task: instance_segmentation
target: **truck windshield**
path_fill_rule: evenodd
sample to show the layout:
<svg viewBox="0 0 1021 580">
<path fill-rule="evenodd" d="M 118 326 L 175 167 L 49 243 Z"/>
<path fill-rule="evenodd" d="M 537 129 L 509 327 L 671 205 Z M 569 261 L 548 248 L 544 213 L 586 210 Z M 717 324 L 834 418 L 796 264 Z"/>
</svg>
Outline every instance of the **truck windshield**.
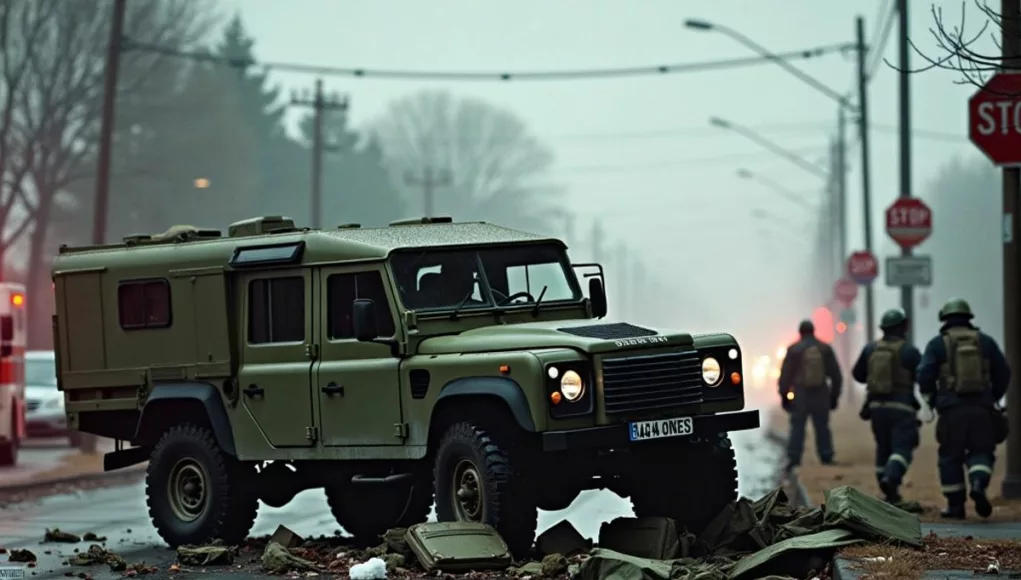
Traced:
<svg viewBox="0 0 1021 580">
<path fill-rule="evenodd" d="M 390 259 L 401 300 L 408 309 L 419 311 L 452 309 L 463 302 L 462 311 L 498 306 L 511 307 L 533 304 L 545 288 L 542 304 L 581 300 L 581 293 L 576 278 L 570 269 L 564 252 L 555 245 L 529 245 L 525 246 L 475 249 L 431 250 L 397 253 Z"/>
</svg>

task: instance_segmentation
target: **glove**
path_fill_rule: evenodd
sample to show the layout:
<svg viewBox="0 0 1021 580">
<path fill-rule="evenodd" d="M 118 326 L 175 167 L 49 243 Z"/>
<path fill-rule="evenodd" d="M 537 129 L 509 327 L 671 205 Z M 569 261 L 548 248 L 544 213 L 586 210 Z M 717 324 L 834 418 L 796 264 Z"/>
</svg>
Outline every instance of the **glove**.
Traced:
<svg viewBox="0 0 1021 580">
<path fill-rule="evenodd" d="M 838 400 L 835 398 L 831 398 L 829 407 L 831 411 L 835 411 L 838 407 Z"/>
<path fill-rule="evenodd" d="M 870 407 L 866 404 L 867 405 L 863 405 L 859 412 L 859 418 L 864 421 L 869 421 L 871 418 L 871 411 Z"/>
</svg>

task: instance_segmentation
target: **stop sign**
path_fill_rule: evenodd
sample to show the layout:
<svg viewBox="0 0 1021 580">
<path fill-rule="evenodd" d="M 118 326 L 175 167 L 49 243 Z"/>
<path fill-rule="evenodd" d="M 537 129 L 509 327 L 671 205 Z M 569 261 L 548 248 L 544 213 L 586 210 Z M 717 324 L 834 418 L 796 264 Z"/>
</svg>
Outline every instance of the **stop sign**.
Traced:
<svg viewBox="0 0 1021 580">
<path fill-rule="evenodd" d="M 924 241 L 932 232 L 932 217 L 930 208 L 921 200 L 917 198 L 898 198 L 886 211 L 886 231 L 894 241 L 903 248 L 910 249 Z"/>
<path fill-rule="evenodd" d="M 856 283 L 848 278 L 842 278 L 834 284 L 834 296 L 839 302 L 847 306 L 851 305 L 856 298 L 858 293 L 858 288 Z"/>
<path fill-rule="evenodd" d="M 878 262 L 874 255 L 868 251 L 861 251 L 851 254 L 847 262 L 847 272 L 850 278 L 859 285 L 866 285 L 872 282 L 878 275 Z"/>
<path fill-rule="evenodd" d="M 969 135 L 972 142 L 994 163 L 1001 166 L 1021 164 L 1021 75 L 1000 73 L 995 75 L 976 93 L 969 100 Z"/>
</svg>

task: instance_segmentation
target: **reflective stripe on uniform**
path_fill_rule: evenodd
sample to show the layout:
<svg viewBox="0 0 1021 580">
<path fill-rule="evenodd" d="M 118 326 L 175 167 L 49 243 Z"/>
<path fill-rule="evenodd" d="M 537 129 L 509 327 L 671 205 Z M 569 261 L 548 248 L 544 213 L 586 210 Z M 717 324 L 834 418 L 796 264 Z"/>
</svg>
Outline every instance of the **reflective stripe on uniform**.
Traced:
<svg viewBox="0 0 1021 580">
<path fill-rule="evenodd" d="M 869 405 L 869 409 L 885 408 L 899 410 L 914 413 L 917 411 L 910 405 L 903 403 L 891 401 L 872 401 Z"/>
<path fill-rule="evenodd" d="M 961 484 L 945 485 L 941 488 L 943 493 L 950 493 L 962 491 L 966 490 L 965 484 Z"/>
<path fill-rule="evenodd" d="M 979 473 L 983 473 L 992 474 L 992 468 L 988 466 L 984 465 L 973 465 L 968 468 L 968 474 Z"/>
<path fill-rule="evenodd" d="M 909 461 L 903 456 L 896 453 L 894 453 L 889 456 L 889 461 L 897 462 L 901 464 L 905 467 L 909 467 L 910 465 Z"/>
<path fill-rule="evenodd" d="M 885 472 L 885 464 L 883 465 L 876 465 L 875 468 L 877 473 L 881 473 Z"/>
</svg>

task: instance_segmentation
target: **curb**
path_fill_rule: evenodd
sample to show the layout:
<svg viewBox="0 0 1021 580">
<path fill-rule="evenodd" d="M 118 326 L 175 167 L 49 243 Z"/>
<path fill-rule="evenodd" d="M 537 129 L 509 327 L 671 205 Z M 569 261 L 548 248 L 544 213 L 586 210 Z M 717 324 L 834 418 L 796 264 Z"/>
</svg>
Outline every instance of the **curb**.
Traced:
<svg viewBox="0 0 1021 580">
<path fill-rule="evenodd" d="M 6 485 L 0 485 L 0 499 L 6 498 L 46 488 L 72 486 L 88 483 L 97 483 L 112 482 L 116 480 L 132 480 L 144 475 L 148 464 L 145 463 L 116 471 L 85 473 L 73 476 L 69 476 L 34 480 L 29 482 Z"/>
</svg>

